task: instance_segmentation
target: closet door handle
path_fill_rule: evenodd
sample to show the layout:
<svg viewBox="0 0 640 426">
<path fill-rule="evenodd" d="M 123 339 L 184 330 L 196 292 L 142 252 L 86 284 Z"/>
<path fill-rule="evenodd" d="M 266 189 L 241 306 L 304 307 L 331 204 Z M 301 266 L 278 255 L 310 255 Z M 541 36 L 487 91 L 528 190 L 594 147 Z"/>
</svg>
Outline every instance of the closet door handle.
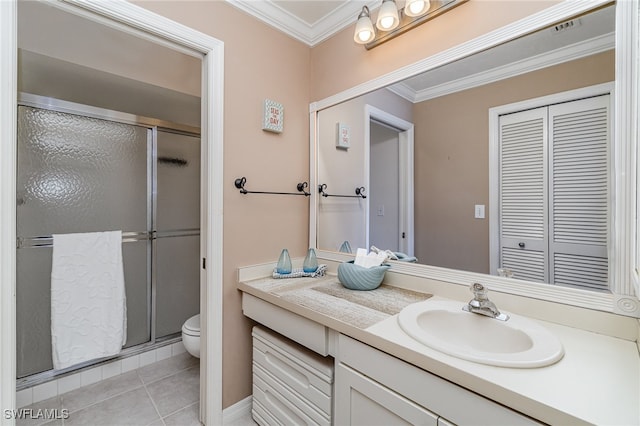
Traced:
<svg viewBox="0 0 640 426">
<path fill-rule="evenodd" d="M 518 242 L 518 246 L 521 248 L 525 248 L 525 244 L 524 242 L 520 242 L 519 244 Z"/>
</svg>

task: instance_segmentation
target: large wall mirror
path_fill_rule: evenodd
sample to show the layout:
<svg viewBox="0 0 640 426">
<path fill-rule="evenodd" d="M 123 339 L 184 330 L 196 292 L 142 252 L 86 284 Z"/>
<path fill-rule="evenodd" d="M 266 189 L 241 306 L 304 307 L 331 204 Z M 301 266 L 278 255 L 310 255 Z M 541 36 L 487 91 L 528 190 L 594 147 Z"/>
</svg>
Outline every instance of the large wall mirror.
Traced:
<svg viewBox="0 0 640 426">
<path fill-rule="evenodd" d="M 531 18 L 531 30 L 503 42 L 491 44 L 496 35 L 488 36 L 486 48 L 468 47 L 475 52 L 452 60 L 425 60 L 422 72 L 406 71 L 404 78 L 382 78 L 315 104 L 315 182 L 323 191 L 315 195 L 311 229 L 318 249 L 328 254 L 343 251 L 345 240 L 351 248 L 375 246 L 417 258 L 417 263 L 394 262 L 396 270 L 464 284 L 478 278 L 503 291 L 640 317 L 628 261 L 634 248 L 621 234 L 635 228 L 629 216 L 633 205 L 620 201 L 636 182 L 625 181 L 627 172 L 620 159 L 634 152 L 635 143 L 619 131 L 626 121 L 616 115 L 616 91 L 627 90 L 620 74 L 621 56 L 620 17 L 622 5 L 603 2 L 595 8 L 570 10 L 564 5 L 556 6 L 558 20 L 545 23 L 541 17 Z M 522 235 L 509 234 L 516 227 Z"/>
</svg>

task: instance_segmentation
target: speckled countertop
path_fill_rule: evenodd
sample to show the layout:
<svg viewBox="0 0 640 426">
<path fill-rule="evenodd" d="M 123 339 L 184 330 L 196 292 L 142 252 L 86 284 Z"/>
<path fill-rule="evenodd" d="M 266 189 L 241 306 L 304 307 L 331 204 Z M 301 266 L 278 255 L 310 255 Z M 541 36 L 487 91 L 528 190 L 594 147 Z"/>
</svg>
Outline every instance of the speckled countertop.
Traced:
<svg viewBox="0 0 640 426">
<path fill-rule="evenodd" d="M 384 285 L 369 293 L 344 289 L 334 275 L 319 278 L 275 279 L 271 278 L 245 279 L 238 282 L 238 289 L 286 310 L 365 343 L 495 401 L 548 424 L 640 425 L 640 358 L 635 342 L 616 338 L 544 321 L 537 321 L 558 336 L 565 349 L 565 356 L 558 363 L 543 368 L 523 369 L 505 368 L 479 364 L 449 356 L 420 344 L 401 331 L 395 315 L 407 305 L 429 299 L 433 295 Z"/>
<path fill-rule="evenodd" d="M 384 285 L 382 285 L 374 291 L 355 291 L 344 288 L 335 276 L 329 275 L 319 278 L 278 279 L 268 278 L 253 280 L 245 284 L 263 292 L 267 292 L 289 302 L 309 309 L 361 329 L 365 329 L 398 313 L 407 305 L 428 299 L 431 295 Z"/>
</svg>

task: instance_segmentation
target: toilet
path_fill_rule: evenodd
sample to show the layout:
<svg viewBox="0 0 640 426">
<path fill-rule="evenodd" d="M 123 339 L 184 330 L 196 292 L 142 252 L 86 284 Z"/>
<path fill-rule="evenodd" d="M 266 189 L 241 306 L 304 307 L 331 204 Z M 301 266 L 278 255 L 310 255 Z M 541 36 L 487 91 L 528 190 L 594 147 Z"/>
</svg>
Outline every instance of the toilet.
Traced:
<svg viewBox="0 0 640 426">
<path fill-rule="evenodd" d="M 200 313 L 191 317 L 186 321 L 182 327 L 182 342 L 188 353 L 195 357 L 200 358 Z"/>
</svg>

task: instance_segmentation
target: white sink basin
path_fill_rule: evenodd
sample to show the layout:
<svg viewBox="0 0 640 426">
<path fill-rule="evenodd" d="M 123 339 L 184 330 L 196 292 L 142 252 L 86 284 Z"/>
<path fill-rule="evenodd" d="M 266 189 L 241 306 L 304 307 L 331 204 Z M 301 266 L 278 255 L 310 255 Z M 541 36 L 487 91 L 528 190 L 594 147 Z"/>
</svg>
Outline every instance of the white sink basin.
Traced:
<svg viewBox="0 0 640 426">
<path fill-rule="evenodd" d="M 455 357 L 479 363 L 502 367 L 523 368 L 532 368 L 550 365 L 560 360 L 564 354 L 564 349 L 558 338 L 538 323 L 516 315 L 511 314 L 507 322 L 461 310 L 465 303 L 448 300 L 430 300 L 409 305 L 399 313 L 398 322 L 403 331 L 417 341 L 431 348 Z"/>
</svg>

